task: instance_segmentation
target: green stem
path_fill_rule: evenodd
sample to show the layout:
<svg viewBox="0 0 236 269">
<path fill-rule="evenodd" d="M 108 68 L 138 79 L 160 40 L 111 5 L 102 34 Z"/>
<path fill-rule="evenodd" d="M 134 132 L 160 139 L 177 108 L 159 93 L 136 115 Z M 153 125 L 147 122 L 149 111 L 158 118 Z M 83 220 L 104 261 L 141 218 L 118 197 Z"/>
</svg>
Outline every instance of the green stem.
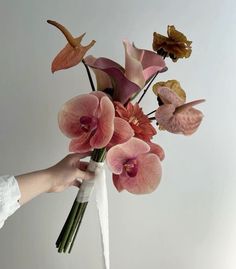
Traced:
<svg viewBox="0 0 236 269">
<path fill-rule="evenodd" d="M 56 242 L 56 247 L 58 248 L 61 242 L 61 240 L 63 236 L 63 235 L 65 232 L 66 227 L 68 224 L 68 222 L 72 215 L 75 209 L 76 204 L 76 200 L 74 200 L 74 202 L 69 214 L 66 220 L 66 222 L 65 222 L 63 227 L 58 238 Z"/>
<path fill-rule="evenodd" d="M 73 238 L 69 249 L 68 253 L 70 253 L 72 249 L 76 238 L 80 227 L 81 221 L 82 223 L 83 216 L 85 212 L 88 202 L 84 202 L 86 203 L 82 203 L 81 208 L 79 223 L 78 224 Z"/>
<path fill-rule="evenodd" d="M 66 241 L 66 243 L 64 247 L 63 251 L 66 252 L 69 245 L 71 241 L 72 237 L 73 236 L 77 226 L 79 222 L 80 217 L 80 213 L 82 204 L 78 202 L 77 202 L 79 205 L 76 213 L 76 217 L 75 218 L 72 226 L 70 232 Z"/>
<path fill-rule="evenodd" d="M 67 224 L 66 222 L 65 233 L 64 231 L 58 251 L 60 254 L 63 250 L 67 240 L 69 234 L 73 224 L 74 220 L 76 216 L 77 211 L 79 206 L 79 203 L 76 203 L 74 210 L 73 210 L 70 219 L 69 217 Z"/>
</svg>

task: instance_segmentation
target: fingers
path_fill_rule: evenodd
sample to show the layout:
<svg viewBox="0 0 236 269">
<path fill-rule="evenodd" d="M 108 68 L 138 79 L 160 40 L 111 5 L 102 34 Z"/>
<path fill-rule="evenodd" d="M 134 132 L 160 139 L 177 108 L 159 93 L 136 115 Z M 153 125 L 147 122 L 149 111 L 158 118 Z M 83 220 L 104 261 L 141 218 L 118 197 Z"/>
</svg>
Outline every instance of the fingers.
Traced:
<svg viewBox="0 0 236 269">
<path fill-rule="evenodd" d="M 82 184 L 79 180 L 75 180 L 72 185 L 73 186 L 80 188 L 81 184 Z"/>
<path fill-rule="evenodd" d="M 86 152 L 84 153 L 73 153 L 66 156 L 71 160 L 71 161 L 81 159 L 86 157 L 91 156 L 91 152 Z"/>
<path fill-rule="evenodd" d="M 76 177 L 81 179 L 84 180 L 89 180 L 94 178 L 94 173 L 93 173 L 89 171 L 83 171 L 79 169 L 77 169 L 76 176 Z"/>
</svg>

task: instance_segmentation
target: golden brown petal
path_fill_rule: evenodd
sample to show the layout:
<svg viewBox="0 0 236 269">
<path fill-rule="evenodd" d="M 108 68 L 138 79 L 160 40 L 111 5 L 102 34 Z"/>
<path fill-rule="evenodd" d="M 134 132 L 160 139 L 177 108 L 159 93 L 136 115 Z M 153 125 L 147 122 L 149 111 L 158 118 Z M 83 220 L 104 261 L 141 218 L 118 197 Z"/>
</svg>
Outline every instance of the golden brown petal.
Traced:
<svg viewBox="0 0 236 269">
<path fill-rule="evenodd" d="M 186 94 L 184 90 L 182 88 L 180 84 L 177 80 L 169 80 L 165 82 L 159 82 L 153 85 L 153 91 L 158 97 L 158 88 L 162 87 L 166 87 L 170 89 L 170 90 L 178 95 L 183 101 L 184 104 L 186 100 Z"/>
<path fill-rule="evenodd" d="M 191 54 L 192 51 L 191 46 L 192 41 L 188 41 L 185 35 L 181 32 L 177 31 L 173 25 L 169 26 L 168 25 L 167 31 L 168 37 L 166 37 L 155 32 L 154 31 L 153 38 L 153 50 L 158 52 L 157 53 L 165 57 L 169 57 L 175 62 L 180 58 L 188 58 Z"/>
</svg>

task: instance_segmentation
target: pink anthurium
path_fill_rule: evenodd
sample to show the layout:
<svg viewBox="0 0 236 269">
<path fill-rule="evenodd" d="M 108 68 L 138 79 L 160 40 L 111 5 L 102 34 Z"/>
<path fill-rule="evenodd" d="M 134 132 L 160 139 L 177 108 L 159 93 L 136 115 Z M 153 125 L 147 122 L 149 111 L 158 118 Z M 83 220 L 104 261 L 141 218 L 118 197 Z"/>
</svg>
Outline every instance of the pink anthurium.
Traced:
<svg viewBox="0 0 236 269">
<path fill-rule="evenodd" d="M 85 62 L 88 66 L 92 68 L 96 75 L 97 83 L 98 90 L 103 90 L 113 88 L 113 92 L 112 97 L 114 101 L 118 101 L 124 104 L 135 94 L 139 92 L 145 85 L 148 80 L 158 71 L 162 71 L 166 70 L 166 66 L 164 60 L 160 56 L 155 53 L 151 51 L 136 48 L 127 41 L 124 41 L 125 55 L 125 69 L 117 63 L 107 58 L 102 57 L 97 59 L 92 56 L 88 56 L 85 58 Z"/>
<path fill-rule="evenodd" d="M 144 194 L 153 192 L 159 184 L 161 177 L 162 172 L 161 165 L 159 157 L 155 154 L 150 152 L 150 146 L 143 141 L 137 138 L 132 138 L 126 142 L 122 144 L 117 145 L 111 148 L 108 152 L 106 157 L 107 163 L 113 174 L 113 182 L 118 191 L 121 191 L 125 189 L 130 192 L 136 194 Z"/>
<path fill-rule="evenodd" d="M 200 124 L 202 120 L 203 116 L 202 112 L 192 107 L 205 101 L 202 99 L 183 104 L 185 102 L 175 93 L 169 89 L 165 87 L 158 89 L 158 93 L 161 99 L 164 100 L 164 104 L 159 107 L 156 112 L 155 117 L 161 128 L 163 128 L 172 133 L 188 135 L 192 134 L 196 131 Z"/>
<path fill-rule="evenodd" d="M 74 38 L 68 30 L 62 25 L 54 21 L 48 20 L 47 22 L 53 25 L 59 29 L 64 35 L 66 38 L 68 42 L 66 46 L 60 51 L 54 59 L 52 63 L 51 69 L 52 73 L 59 70 L 66 69 L 67 69 L 76 65 L 80 63 L 86 53 L 96 42 L 97 41 L 93 40 L 86 46 L 81 46 L 81 42 L 85 34 L 85 33 L 80 36 L 76 38 Z"/>
<path fill-rule="evenodd" d="M 113 136 L 114 128 L 114 120 L 115 114 L 114 107 L 112 103 L 108 97 L 104 93 L 100 92 L 95 92 L 88 94 L 83 94 L 73 98 L 66 102 L 59 113 L 58 118 L 59 126 L 61 130 L 64 134 L 72 139 L 69 147 L 70 151 L 85 152 L 92 150 L 94 148 L 101 148 L 105 147 Z"/>
</svg>

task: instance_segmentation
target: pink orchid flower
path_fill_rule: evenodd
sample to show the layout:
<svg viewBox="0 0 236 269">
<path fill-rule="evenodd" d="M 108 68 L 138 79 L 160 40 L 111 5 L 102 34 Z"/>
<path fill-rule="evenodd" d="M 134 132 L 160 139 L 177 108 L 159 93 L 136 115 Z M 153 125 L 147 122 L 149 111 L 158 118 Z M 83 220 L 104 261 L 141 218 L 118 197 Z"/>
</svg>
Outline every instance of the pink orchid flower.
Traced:
<svg viewBox="0 0 236 269">
<path fill-rule="evenodd" d="M 88 94 L 83 94 L 73 98 L 65 103 L 58 115 L 58 119 L 59 127 L 64 134 L 70 138 L 72 138 L 72 140 L 69 147 L 70 151 L 86 152 L 91 150 L 94 148 L 102 148 L 106 146 L 110 140 L 113 134 L 114 130 L 114 120 L 115 114 L 113 105 L 109 98 L 102 92 L 96 92 Z"/>
<path fill-rule="evenodd" d="M 166 70 L 165 62 L 160 56 L 155 53 L 151 51 L 136 48 L 131 44 L 127 41 L 124 41 L 125 55 L 125 69 L 117 63 L 107 58 L 102 57 L 97 59 L 92 56 L 88 56 L 85 58 L 85 62 L 88 66 L 92 68 L 96 76 L 97 82 L 97 90 L 113 89 L 112 98 L 114 101 L 118 101 L 124 104 L 135 94 L 139 92 L 145 85 L 149 80 L 157 71 L 161 72 Z"/>
<path fill-rule="evenodd" d="M 125 143 L 117 145 L 111 148 L 108 152 L 106 157 L 107 163 L 113 174 L 113 182 L 118 191 L 121 191 L 125 189 L 131 193 L 136 194 L 144 194 L 153 192 L 159 184 L 161 177 L 162 172 L 161 165 L 159 157 L 155 154 L 149 152 L 150 148 L 148 144 L 141 140 L 133 137 Z"/>
<path fill-rule="evenodd" d="M 64 105 L 59 113 L 58 118 L 59 126 L 62 132 L 67 136 L 72 139 L 69 146 L 69 150 L 73 152 L 79 152 L 81 153 L 90 151 L 95 148 L 101 148 L 105 147 L 109 144 L 111 146 L 115 144 L 125 142 L 133 136 L 133 130 L 126 121 L 115 117 L 114 107 L 112 103 L 105 93 L 101 92 L 93 92 L 89 94 L 83 94 L 73 98 L 64 104 Z"/>
<path fill-rule="evenodd" d="M 188 103 L 184 103 L 184 100 L 180 98 L 177 94 L 166 87 L 159 87 L 158 90 L 158 94 L 163 102 L 164 104 L 159 107 L 156 112 L 155 116 L 160 126 L 161 127 L 172 133 L 188 135 L 192 134 L 196 131 L 200 124 L 202 120 L 203 116 L 202 112 L 192 107 L 205 101 L 204 99 L 193 101 Z"/>
</svg>

